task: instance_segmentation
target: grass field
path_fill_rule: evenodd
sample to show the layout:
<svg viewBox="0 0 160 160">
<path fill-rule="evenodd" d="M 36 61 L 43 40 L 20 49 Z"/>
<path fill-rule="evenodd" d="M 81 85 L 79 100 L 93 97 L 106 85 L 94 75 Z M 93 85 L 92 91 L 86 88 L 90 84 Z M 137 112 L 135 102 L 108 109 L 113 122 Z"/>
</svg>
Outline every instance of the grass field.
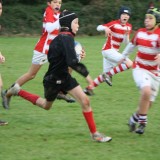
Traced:
<svg viewBox="0 0 160 160">
<path fill-rule="evenodd" d="M 129 117 L 136 109 L 138 102 L 139 93 L 134 83 L 131 70 L 129 70 L 113 77 L 113 86 L 109 87 L 104 83 L 95 89 L 95 95 L 90 98 L 98 130 L 112 137 L 114 139 L 109 143 L 98 143 L 91 141 L 88 129 L 81 112 L 81 109 L 78 103 L 74 103 L 70 104 L 63 101 L 56 100 L 51 110 L 47 111 L 41 109 L 24 100 L 19 97 L 12 97 L 11 106 L 9 110 L 4 110 L 2 106 L 0 109 L 0 118 L 8 121 L 10 125 L 6 126 L 0 127 L 0 160 L 84 160 L 160 160 L 160 154 L 159 150 L 160 146 L 160 107 L 160 97 L 158 96 L 156 101 L 149 113 L 148 120 L 148 125 L 145 134 L 140 136 L 134 133 L 129 133 L 127 123 Z M 0 49 L 6 58 L 6 62 L 0 66 L 5 88 L 9 87 L 17 78 L 27 71 L 31 63 L 32 53 L 34 46 L 37 41 L 38 37 L 31 38 L 21 37 L 0 37 Z M 86 50 L 87 56 L 83 61 L 89 69 L 92 76 L 94 78 L 100 73 L 102 72 L 102 62 L 101 49 L 104 42 L 104 37 L 79 37 L 75 38 L 82 43 Z M 42 78 L 47 68 L 47 64 L 45 64 L 35 79 L 29 82 L 22 87 L 24 89 L 43 96 Z M 85 81 L 81 76 L 74 72 L 73 74 L 79 81 L 83 88 L 87 85 Z"/>
</svg>

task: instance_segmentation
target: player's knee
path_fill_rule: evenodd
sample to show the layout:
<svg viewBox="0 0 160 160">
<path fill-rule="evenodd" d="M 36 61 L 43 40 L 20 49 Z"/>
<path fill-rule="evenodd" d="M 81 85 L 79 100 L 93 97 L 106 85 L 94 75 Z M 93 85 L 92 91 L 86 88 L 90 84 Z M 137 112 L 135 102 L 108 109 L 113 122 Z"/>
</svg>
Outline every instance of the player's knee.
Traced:
<svg viewBox="0 0 160 160">
<path fill-rule="evenodd" d="M 141 94 L 144 99 L 150 99 L 151 93 L 151 88 L 150 87 L 146 87 L 142 89 L 142 93 Z"/>
<path fill-rule="evenodd" d="M 90 106 L 90 101 L 88 97 L 86 95 L 82 102 L 83 106 L 84 109 L 88 109 Z"/>
<path fill-rule="evenodd" d="M 51 106 L 44 106 L 43 109 L 48 110 L 50 110 Z"/>
<path fill-rule="evenodd" d="M 45 100 L 42 105 L 43 109 L 47 110 L 51 110 L 50 109 L 52 106 L 52 104 L 47 104 Z"/>
</svg>

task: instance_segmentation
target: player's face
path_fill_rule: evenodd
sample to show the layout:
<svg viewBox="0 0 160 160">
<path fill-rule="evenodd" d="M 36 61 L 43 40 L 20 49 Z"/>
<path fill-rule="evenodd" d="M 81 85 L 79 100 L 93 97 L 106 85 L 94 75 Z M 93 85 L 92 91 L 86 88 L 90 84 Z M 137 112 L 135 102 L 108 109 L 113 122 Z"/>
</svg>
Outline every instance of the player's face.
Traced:
<svg viewBox="0 0 160 160">
<path fill-rule="evenodd" d="M 156 24 L 156 20 L 154 16 L 150 14 L 146 14 L 144 22 L 146 29 L 149 30 L 153 29 Z"/>
<path fill-rule="evenodd" d="M 128 14 L 124 13 L 122 13 L 120 17 L 120 20 L 122 24 L 126 24 L 128 21 L 130 17 Z"/>
<path fill-rule="evenodd" d="M 71 24 L 71 28 L 73 33 L 76 34 L 79 28 L 79 24 L 78 20 L 79 22 L 78 18 L 77 18 L 73 20 Z"/>
<path fill-rule="evenodd" d="M 50 2 L 48 2 L 48 5 L 51 6 L 51 7 L 54 11 L 55 13 L 59 12 L 62 4 L 62 0 L 53 0 Z"/>
<path fill-rule="evenodd" d="M 2 13 L 2 3 L 0 3 L 0 17 Z"/>
</svg>

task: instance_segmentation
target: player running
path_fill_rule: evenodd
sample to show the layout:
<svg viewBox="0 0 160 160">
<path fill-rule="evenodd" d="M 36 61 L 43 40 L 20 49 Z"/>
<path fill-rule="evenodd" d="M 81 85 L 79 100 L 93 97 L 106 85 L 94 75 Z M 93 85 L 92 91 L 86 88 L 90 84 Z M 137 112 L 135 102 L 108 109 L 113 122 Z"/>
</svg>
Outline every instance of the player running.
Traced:
<svg viewBox="0 0 160 160">
<path fill-rule="evenodd" d="M 106 36 L 107 36 L 107 39 L 102 49 L 103 61 L 103 73 L 99 75 L 96 79 L 94 79 L 93 85 L 90 85 L 85 88 L 84 92 L 88 95 L 93 95 L 93 89 L 99 85 L 101 83 L 105 82 L 110 86 L 112 86 L 112 82 L 111 80 L 112 76 L 116 74 L 124 71 L 128 69 L 132 66 L 132 62 L 131 60 L 127 58 L 123 63 L 119 64 L 118 63 L 119 61 L 122 57 L 121 53 L 119 53 L 119 49 L 122 42 L 123 42 L 126 44 L 128 44 L 131 31 L 132 31 L 132 26 L 128 21 L 131 15 L 131 10 L 129 7 L 123 6 L 122 6 L 119 11 L 119 19 L 110 22 L 102 25 L 99 25 L 97 28 L 98 31 L 104 31 Z"/>
<path fill-rule="evenodd" d="M 62 0 L 47 0 L 47 6 L 44 13 L 43 18 L 43 23 L 42 34 L 35 47 L 33 52 L 32 63 L 30 68 L 27 73 L 26 73 L 17 79 L 16 82 L 17 83 L 21 86 L 28 82 L 29 81 L 35 78 L 35 77 L 42 66 L 44 64 L 48 62 L 47 57 L 49 46 L 52 40 L 58 35 L 60 26 L 59 25 L 59 19 L 60 11 L 62 3 Z M 12 95 L 7 94 L 7 91 L 4 91 L 2 95 L 3 99 L 3 100 L 2 104 L 5 109 L 9 109 L 9 105 L 10 99 Z M 66 95 L 61 92 L 57 95 L 57 99 L 63 99 L 68 102 L 74 102 L 76 101 L 72 98 Z"/>
<path fill-rule="evenodd" d="M 65 91 L 72 95 L 77 101 L 81 106 L 83 114 L 88 126 L 93 140 L 99 142 L 108 142 L 113 139 L 104 135 L 98 132 L 96 128 L 96 124 L 95 124 L 92 110 L 89 99 L 80 86 L 75 78 L 72 77 L 67 68 L 70 67 L 79 73 L 83 76 L 88 75 L 87 68 L 82 64 L 81 64 L 77 58 L 75 50 L 74 38 L 79 28 L 79 20 L 76 14 L 68 11 L 65 11 L 60 14 L 60 20 L 61 29 L 59 35 L 51 42 L 48 54 L 48 58 L 49 64 L 48 70 L 45 75 L 43 82 L 45 99 L 21 89 L 18 83 L 13 86 L 7 91 L 14 95 L 17 95 L 46 110 L 49 110 L 52 106 L 53 103 L 56 98 L 59 91 Z"/>
<path fill-rule="evenodd" d="M 130 117 L 129 124 L 129 128 L 131 132 L 135 131 L 134 132 L 139 134 L 143 134 L 146 126 L 147 124 L 147 117 L 148 111 L 152 104 L 155 100 L 158 94 L 160 85 L 160 10 L 156 8 L 153 8 L 148 10 L 145 16 L 145 18 L 144 22 L 145 28 L 143 28 L 139 29 L 135 35 L 132 40 L 126 47 L 122 54 L 123 57 L 125 58 L 130 54 L 134 51 L 133 50 L 136 46 L 138 47 L 138 51 L 135 60 L 133 64 L 133 77 L 137 87 L 139 88 L 140 92 L 140 98 L 137 111 Z M 138 122 L 138 128 L 135 127 Z"/>
</svg>

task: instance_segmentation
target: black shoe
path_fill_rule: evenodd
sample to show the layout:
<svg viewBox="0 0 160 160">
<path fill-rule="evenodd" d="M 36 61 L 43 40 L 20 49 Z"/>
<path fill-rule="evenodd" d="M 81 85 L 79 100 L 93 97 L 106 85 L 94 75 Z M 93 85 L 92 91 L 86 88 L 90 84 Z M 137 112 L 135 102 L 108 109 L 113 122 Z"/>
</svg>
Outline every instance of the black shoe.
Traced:
<svg viewBox="0 0 160 160">
<path fill-rule="evenodd" d="M 136 123 L 134 123 L 129 120 L 128 124 L 129 128 L 129 132 L 134 132 L 136 129 Z"/>
<path fill-rule="evenodd" d="M 64 94 L 60 93 L 57 95 L 57 99 L 62 100 L 64 100 L 69 103 L 73 103 L 76 102 L 75 99 L 72 98 Z"/>
<path fill-rule="evenodd" d="M 102 74 L 103 80 L 104 81 L 110 86 L 112 86 L 112 77 L 107 74 L 108 73 L 104 73 Z"/>
<path fill-rule="evenodd" d="M 136 130 L 134 131 L 138 134 L 143 134 L 146 126 L 145 124 L 140 124 Z"/>
<path fill-rule="evenodd" d="M 8 124 L 8 122 L 1 120 L 0 121 L 0 126 L 3 126 Z"/>
<path fill-rule="evenodd" d="M 93 90 L 88 88 L 86 88 L 82 91 L 85 91 L 83 92 L 89 96 L 93 96 L 94 94 Z"/>
<path fill-rule="evenodd" d="M 4 91 L 1 91 L 2 102 L 2 106 L 6 109 L 9 109 L 9 104 L 11 97 L 8 97 L 6 96 L 7 90 L 2 90 Z"/>
</svg>

